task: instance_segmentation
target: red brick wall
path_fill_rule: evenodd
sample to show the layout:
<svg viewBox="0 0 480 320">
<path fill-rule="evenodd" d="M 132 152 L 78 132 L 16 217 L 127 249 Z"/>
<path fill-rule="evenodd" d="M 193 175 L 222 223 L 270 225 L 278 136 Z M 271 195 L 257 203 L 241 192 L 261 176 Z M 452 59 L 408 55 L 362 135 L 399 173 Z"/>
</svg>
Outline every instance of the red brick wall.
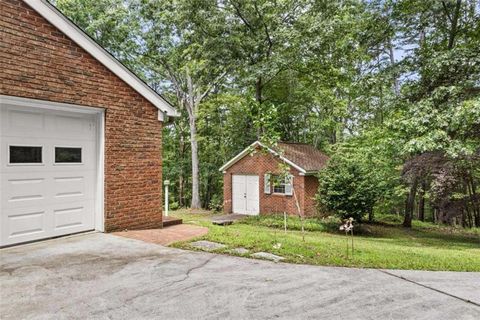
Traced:
<svg viewBox="0 0 480 320">
<path fill-rule="evenodd" d="M 318 178 L 315 176 L 305 176 L 304 182 L 305 184 L 304 202 L 304 206 L 305 214 L 309 216 L 314 215 L 317 213 L 317 209 L 315 199 L 316 194 L 318 190 L 319 184 Z"/>
<path fill-rule="evenodd" d="M 290 196 L 275 194 L 264 194 L 264 177 L 265 173 L 280 173 L 279 166 L 280 160 L 269 153 L 257 150 L 255 152 L 244 157 L 225 171 L 224 176 L 224 210 L 227 214 L 232 212 L 232 175 L 239 174 L 250 174 L 259 176 L 260 213 L 280 213 L 285 211 L 290 214 L 294 215 L 298 214 L 297 211 L 294 197 Z M 299 175 L 298 169 L 290 168 L 290 172 L 294 177 L 294 189 L 299 201 L 300 206 L 302 213 L 306 209 L 305 214 L 313 214 L 311 197 L 306 195 L 315 194 L 317 188 L 314 184 L 315 177 L 306 177 Z M 305 190 L 305 181 L 307 181 L 307 188 L 314 188 L 314 190 Z"/>
<path fill-rule="evenodd" d="M 0 94 L 105 108 L 105 227 L 107 231 L 153 227 L 162 226 L 161 186 L 162 158 L 162 123 L 157 120 L 157 110 L 154 106 L 29 7 L 20 0 L 0 0 Z"/>
</svg>

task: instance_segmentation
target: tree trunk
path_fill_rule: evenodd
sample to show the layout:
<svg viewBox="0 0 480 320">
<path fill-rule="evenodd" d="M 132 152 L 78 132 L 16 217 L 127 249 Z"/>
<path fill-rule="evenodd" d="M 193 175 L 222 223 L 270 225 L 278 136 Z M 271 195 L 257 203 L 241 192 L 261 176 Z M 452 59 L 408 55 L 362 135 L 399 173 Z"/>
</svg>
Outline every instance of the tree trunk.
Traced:
<svg viewBox="0 0 480 320">
<path fill-rule="evenodd" d="M 190 129 L 191 149 L 192 174 L 192 192 L 191 209 L 197 209 L 201 208 L 200 198 L 199 191 L 199 166 L 198 149 L 197 134 L 195 117 L 191 117 L 189 120 Z"/>
<path fill-rule="evenodd" d="M 425 197 L 426 183 L 424 182 L 422 182 L 421 187 L 419 194 L 418 213 L 418 219 L 421 221 L 425 221 Z"/>
<path fill-rule="evenodd" d="M 262 94 L 262 88 L 263 86 L 262 81 L 262 77 L 258 77 L 255 84 L 255 96 L 256 100 L 260 105 L 263 101 Z"/>
<path fill-rule="evenodd" d="M 184 177 L 183 162 L 185 150 L 184 147 L 184 142 L 183 135 L 180 129 L 179 130 L 180 135 L 179 144 L 179 157 L 181 161 L 180 164 L 179 171 L 179 175 L 178 180 L 179 178 L 178 184 L 179 182 L 178 194 L 178 198 L 180 208 L 185 206 L 184 191 Z"/>
<path fill-rule="evenodd" d="M 183 174 L 184 173 L 180 172 L 179 177 L 179 196 L 178 194 L 179 200 L 179 205 L 180 207 L 184 207 L 185 206 L 184 195 L 184 181 Z"/>
<path fill-rule="evenodd" d="M 388 47 L 389 53 L 389 57 L 391 66 L 394 67 L 395 65 L 395 58 L 393 45 L 391 39 L 389 39 Z M 398 78 L 398 76 L 395 71 L 393 74 L 394 80 L 393 78 L 394 84 L 394 91 L 397 96 L 400 94 L 400 86 Z"/>
<path fill-rule="evenodd" d="M 405 227 L 411 228 L 414 209 L 415 198 L 418 184 L 418 182 L 417 178 L 415 178 L 411 186 L 410 191 L 406 200 L 405 209 L 405 214 L 403 224 L 404 228 Z"/>
<path fill-rule="evenodd" d="M 469 178 L 467 183 L 467 187 L 469 194 L 470 200 L 472 205 L 473 217 L 473 223 L 476 227 L 480 227 L 480 205 L 477 197 L 478 197 L 476 190 L 476 187 L 474 179 L 472 175 L 473 174 L 469 174 Z"/>
<path fill-rule="evenodd" d="M 263 86 L 262 81 L 262 77 L 258 77 L 255 83 L 255 98 L 259 106 L 260 105 L 261 105 L 263 101 L 262 94 L 262 88 Z M 264 128 L 260 127 L 258 128 L 257 129 L 257 140 L 260 140 L 263 133 L 263 129 Z M 257 110 L 258 114 L 260 111 L 261 110 Z M 256 115 L 259 116 L 259 114 Z"/>
<path fill-rule="evenodd" d="M 191 147 L 191 154 L 192 176 L 192 190 L 191 209 L 197 209 L 201 208 L 201 204 L 199 190 L 199 165 L 198 150 L 197 133 L 196 122 L 197 106 L 200 101 L 195 101 L 195 93 L 192 79 L 187 68 L 186 74 L 188 93 L 188 97 L 186 101 L 186 107 L 189 118 L 190 137 Z"/>
<path fill-rule="evenodd" d="M 451 21 L 451 27 L 449 32 L 448 47 L 449 50 L 453 48 L 455 43 L 455 39 L 457 34 L 458 20 L 460 13 L 461 4 L 461 0 L 457 0 L 455 7 L 454 12 L 452 17 L 449 16 L 447 9 L 445 9 L 448 16 Z M 443 4 L 444 6 L 445 8 L 445 4 Z"/>
</svg>

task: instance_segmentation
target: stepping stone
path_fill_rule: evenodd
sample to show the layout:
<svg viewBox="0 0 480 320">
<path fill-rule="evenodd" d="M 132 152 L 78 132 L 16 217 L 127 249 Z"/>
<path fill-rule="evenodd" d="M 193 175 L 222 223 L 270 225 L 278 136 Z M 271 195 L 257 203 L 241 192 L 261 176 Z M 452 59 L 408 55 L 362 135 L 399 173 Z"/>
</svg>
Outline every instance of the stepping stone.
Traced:
<svg viewBox="0 0 480 320">
<path fill-rule="evenodd" d="M 235 221 L 243 219 L 249 216 L 238 214 L 229 214 L 225 215 L 215 216 L 211 218 L 212 222 L 212 224 L 216 225 L 220 225 L 225 226 L 233 224 Z"/>
<path fill-rule="evenodd" d="M 217 220 L 212 220 L 212 224 L 217 225 L 225 226 L 233 224 L 234 220 L 230 220 L 221 219 Z"/>
<path fill-rule="evenodd" d="M 235 248 L 230 250 L 231 253 L 238 254 L 242 255 L 247 254 L 250 252 L 248 249 L 242 248 Z"/>
<path fill-rule="evenodd" d="M 222 249 L 226 247 L 226 245 L 219 243 L 208 241 L 202 240 L 200 241 L 192 242 L 190 245 L 196 248 L 206 251 L 214 251 L 212 250 Z"/>
<path fill-rule="evenodd" d="M 276 262 L 279 262 L 285 259 L 284 257 L 278 256 L 277 255 L 265 252 L 258 252 L 251 255 L 252 257 L 257 258 L 264 259 Z"/>
</svg>

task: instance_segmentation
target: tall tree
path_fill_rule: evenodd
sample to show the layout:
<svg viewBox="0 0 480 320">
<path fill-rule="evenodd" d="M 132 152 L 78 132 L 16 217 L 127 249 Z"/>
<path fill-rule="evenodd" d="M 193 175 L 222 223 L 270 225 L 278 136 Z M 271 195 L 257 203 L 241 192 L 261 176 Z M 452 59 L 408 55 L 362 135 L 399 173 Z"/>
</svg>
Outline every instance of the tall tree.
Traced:
<svg viewBox="0 0 480 320">
<path fill-rule="evenodd" d="M 433 196 L 435 209 L 440 215 L 452 217 L 452 208 L 458 214 L 466 211 L 455 205 L 455 193 L 461 185 L 459 165 L 468 158 L 475 162 L 475 154 L 480 151 L 477 129 L 480 123 L 480 105 L 478 81 L 480 77 L 480 52 L 478 51 L 480 26 L 478 22 L 479 14 L 475 1 L 422 1 L 406 0 L 397 2 L 393 11 L 393 17 L 397 19 L 400 31 L 399 36 L 406 43 L 415 44 L 415 49 L 406 59 L 406 75 L 410 74 L 411 80 L 404 84 L 404 95 L 398 104 L 398 113 L 392 118 L 393 130 L 400 136 L 403 147 L 403 155 L 407 158 L 406 169 L 409 192 L 406 203 L 404 226 L 410 227 L 413 213 L 413 206 L 420 181 L 428 181 L 426 177 L 431 177 L 431 192 L 438 196 Z"/>
<path fill-rule="evenodd" d="M 174 1 L 163 2 L 141 1 L 136 8 L 143 28 L 140 36 L 143 41 L 144 47 L 142 54 L 145 65 L 156 72 L 155 79 L 159 84 L 164 86 L 164 90 L 173 91 L 179 106 L 185 111 L 188 118 L 190 137 L 191 159 L 191 180 L 192 184 L 191 197 L 191 208 L 201 208 L 200 193 L 200 165 L 198 145 L 197 120 L 200 106 L 203 101 L 223 80 L 226 74 L 224 67 L 218 64 L 213 59 L 219 55 L 210 56 L 209 45 L 218 45 L 212 37 L 206 37 L 200 28 L 207 28 L 206 21 L 195 17 L 195 13 L 199 14 L 204 8 L 202 2 L 185 3 Z"/>
</svg>

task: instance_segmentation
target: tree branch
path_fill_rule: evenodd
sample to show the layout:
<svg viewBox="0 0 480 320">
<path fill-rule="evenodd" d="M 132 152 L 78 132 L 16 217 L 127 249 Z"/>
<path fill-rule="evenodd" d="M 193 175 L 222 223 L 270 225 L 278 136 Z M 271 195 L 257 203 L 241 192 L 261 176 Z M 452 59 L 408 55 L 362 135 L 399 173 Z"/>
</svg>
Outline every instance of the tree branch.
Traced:
<svg viewBox="0 0 480 320">
<path fill-rule="evenodd" d="M 442 1 L 442 6 L 445 13 L 447 17 L 450 22 L 451 24 L 452 22 L 452 18 L 451 18 L 446 4 L 445 1 Z"/>
<path fill-rule="evenodd" d="M 270 56 L 273 45 L 273 41 L 272 40 L 269 32 L 268 27 L 265 22 L 264 17 L 260 11 L 259 10 L 256 2 L 254 2 L 254 6 L 255 10 L 259 17 L 263 26 L 265 34 L 266 34 L 266 39 L 268 43 L 267 57 L 269 57 Z"/>
<path fill-rule="evenodd" d="M 241 13 L 239 5 L 234 2 L 236 1 L 230 1 L 230 2 L 235 9 L 235 12 L 236 10 L 238 16 L 252 33 L 255 33 L 255 30 L 245 17 Z"/>
<path fill-rule="evenodd" d="M 204 91 L 204 92 L 198 95 L 196 99 L 196 104 L 199 105 L 200 103 L 211 91 L 220 81 L 227 73 L 228 72 L 224 71 L 211 82 Z"/>
</svg>

